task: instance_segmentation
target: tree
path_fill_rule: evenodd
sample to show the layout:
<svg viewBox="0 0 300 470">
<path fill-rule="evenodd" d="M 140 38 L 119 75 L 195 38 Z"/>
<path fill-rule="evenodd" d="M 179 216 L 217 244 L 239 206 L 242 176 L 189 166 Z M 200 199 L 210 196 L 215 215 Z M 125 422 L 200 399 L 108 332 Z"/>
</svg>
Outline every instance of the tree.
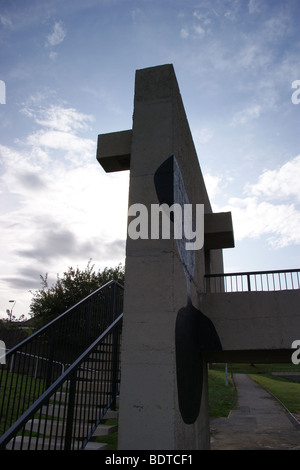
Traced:
<svg viewBox="0 0 300 470">
<path fill-rule="evenodd" d="M 94 291 L 111 280 L 117 281 L 121 284 L 124 284 L 124 269 L 121 264 L 114 268 L 106 268 L 102 271 L 95 272 L 90 259 L 86 268 L 82 271 L 78 268 L 69 267 L 67 272 L 64 272 L 63 277 L 57 276 L 57 280 L 55 284 L 49 287 L 48 284 L 48 275 L 40 276 L 41 280 L 42 288 L 34 292 L 30 307 L 30 315 L 34 318 L 36 327 L 40 327 L 52 320 L 80 301 Z"/>
</svg>

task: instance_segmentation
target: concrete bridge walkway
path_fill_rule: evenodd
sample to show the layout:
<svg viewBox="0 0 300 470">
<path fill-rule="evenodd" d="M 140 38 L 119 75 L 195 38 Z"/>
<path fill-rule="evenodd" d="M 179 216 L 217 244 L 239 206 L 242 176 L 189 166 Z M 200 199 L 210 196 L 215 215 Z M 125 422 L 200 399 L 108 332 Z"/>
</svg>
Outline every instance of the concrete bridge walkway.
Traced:
<svg viewBox="0 0 300 470">
<path fill-rule="evenodd" d="M 238 406 L 236 410 L 232 410 L 227 418 L 215 418 L 211 419 L 211 450 L 300 450 L 300 425 L 273 396 L 256 383 L 247 374 L 234 374 L 233 377 L 238 393 Z"/>
</svg>

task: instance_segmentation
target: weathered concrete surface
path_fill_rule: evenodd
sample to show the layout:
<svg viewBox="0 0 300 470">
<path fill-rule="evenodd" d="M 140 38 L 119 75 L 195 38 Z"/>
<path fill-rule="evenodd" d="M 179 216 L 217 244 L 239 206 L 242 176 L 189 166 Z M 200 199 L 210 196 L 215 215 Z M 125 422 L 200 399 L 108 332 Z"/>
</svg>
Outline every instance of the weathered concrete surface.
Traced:
<svg viewBox="0 0 300 470">
<path fill-rule="evenodd" d="M 300 296 L 300 290 L 286 290 L 271 292 L 243 292 L 208 294 L 200 294 L 199 309 L 212 320 L 219 334 L 224 352 L 229 351 L 243 352 L 243 362 L 246 358 L 245 354 L 248 350 L 250 359 L 254 351 L 259 351 L 259 362 L 273 362 L 280 361 L 280 350 L 286 360 L 288 350 L 289 363 L 292 352 L 291 345 L 296 338 L 300 328 L 299 304 Z"/>
<path fill-rule="evenodd" d="M 119 436 L 119 449 L 209 449 L 209 440 L 207 382 L 207 369 L 204 363 L 204 377 L 202 401 L 199 417 L 194 424 L 185 424 L 180 413 L 177 393 L 175 327 L 178 311 L 187 304 L 187 286 L 182 265 L 175 240 L 132 239 L 128 236 L 126 248 L 124 315 L 121 364 L 122 370 L 120 397 Z M 129 207 L 136 203 L 145 205 L 150 213 L 151 204 L 158 204 L 158 199 L 154 183 L 155 172 L 170 156 L 174 155 L 180 168 L 190 204 L 204 204 L 206 213 L 212 212 L 185 112 L 172 64 L 136 71 L 136 78 L 130 165 Z M 197 304 L 197 292 L 203 292 L 206 265 L 214 272 L 224 271 L 221 250 L 205 254 L 203 249 L 195 252 L 195 270 L 191 290 L 191 297 Z"/>
<path fill-rule="evenodd" d="M 211 450 L 300 450 L 300 425 L 273 396 L 256 383 L 248 376 L 244 374 L 234 374 L 233 376 L 238 395 L 238 406 L 236 410 L 231 411 L 227 418 L 213 418 L 210 423 L 211 427 Z"/>
</svg>

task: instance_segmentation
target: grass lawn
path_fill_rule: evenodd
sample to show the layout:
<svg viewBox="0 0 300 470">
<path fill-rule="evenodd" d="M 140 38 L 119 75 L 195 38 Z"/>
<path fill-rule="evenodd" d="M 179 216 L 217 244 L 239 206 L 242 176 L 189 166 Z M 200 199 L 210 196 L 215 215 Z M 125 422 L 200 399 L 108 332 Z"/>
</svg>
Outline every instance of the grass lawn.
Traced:
<svg viewBox="0 0 300 470">
<path fill-rule="evenodd" d="M 272 375 L 272 372 L 288 372 L 292 374 L 293 372 L 300 373 L 300 365 L 288 364 L 228 364 L 228 373 L 246 373 L 251 377 L 259 384 L 268 390 L 284 404 L 291 413 L 300 413 L 300 383 L 293 382 L 287 379 Z M 221 371 L 224 370 L 224 364 L 214 364 L 212 369 Z"/>
<path fill-rule="evenodd" d="M 232 380 L 230 374 L 228 374 L 228 386 L 225 385 L 225 372 L 217 370 L 209 370 L 208 374 L 209 394 L 209 413 L 210 417 L 227 417 L 231 409 L 235 408 L 237 401 L 237 394 Z"/>
<path fill-rule="evenodd" d="M 288 364 L 260 364 L 238 363 L 233 364 L 228 364 L 228 373 L 235 373 L 258 374 L 270 374 L 273 372 L 287 372 L 291 373 L 296 372 L 300 373 L 300 365 Z M 213 370 L 217 370 L 224 371 L 225 367 L 225 364 L 213 364 Z"/>
<path fill-rule="evenodd" d="M 300 383 L 296 383 L 280 377 L 276 376 L 263 375 L 253 374 L 249 374 L 256 382 L 268 390 L 282 402 L 291 413 L 300 413 Z"/>
<path fill-rule="evenodd" d="M 2 370 L 0 385 L 0 411 L 2 411 L 2 416 L 0 419 L 0 434 L 1 436 L 8 427 L 4 428 L 4 424 L 7 418 L 7 423 L 13 424 L 20 416 L 35 400 L 33 395 L 33 391 L 36 387 L 42 394 L 43 390 L 43 381 L 32 377 L 29 377 L 22 381 L 22 376 L 15 373 L 9 373 L 5 370 Z M 20 401 L 20 410 L 18 409 Z"/>
</svg>

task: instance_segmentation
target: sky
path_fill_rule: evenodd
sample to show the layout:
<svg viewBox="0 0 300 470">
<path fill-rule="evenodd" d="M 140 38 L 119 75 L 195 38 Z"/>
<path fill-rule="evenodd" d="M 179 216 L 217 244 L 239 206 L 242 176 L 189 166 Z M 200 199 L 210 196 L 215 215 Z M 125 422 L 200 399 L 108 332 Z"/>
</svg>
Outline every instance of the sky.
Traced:
<svg viewBox="0 0 300 470">
<path fill-rule="evenodd" d="M 70 267 L 85 269 L 90 258 L 95 270 L 124 264 L 127 217 L 129 171 L 106 174 L 96 159 L 97 134 L 131 129 L 132 120 L 135 70 L 147 67 L 173 63 L 203 175 L 214 212 L 231 211 L 234 226 L 235 248 L 223 250 L 225 272 L 285 269 L 299 268 L 300 220 L 300 59 L 300 0 L 42 0 L 0 0 L 0 231 L 1 251 L 0 274 L 0 317 L 6 317 L 6 310 L 12 308 L 16 317 L 29 312 L 33 293 L 41 287 L 41 276 L 48 274 L 49 286 Z"/>
</svg>

